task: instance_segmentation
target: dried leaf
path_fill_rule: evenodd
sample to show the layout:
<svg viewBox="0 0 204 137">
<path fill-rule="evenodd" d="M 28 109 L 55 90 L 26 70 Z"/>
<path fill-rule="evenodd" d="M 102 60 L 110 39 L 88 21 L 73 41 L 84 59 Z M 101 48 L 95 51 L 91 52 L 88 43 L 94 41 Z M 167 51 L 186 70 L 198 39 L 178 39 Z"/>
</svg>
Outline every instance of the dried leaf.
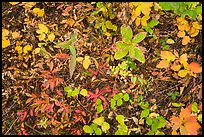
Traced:
<svg viewBox="0 0 204 137">
<path fill-rule="evenodd" d="M 190 41 L 190 37 L 188 36 L 184 36 L 182 40 L 182 45 L 187 45 Z"/>
<path fill-rule="evenodd" d="M 60 53 L 54 56 L 54 57 L 61 60 L 66 60 L 70 57 L 65 53 Z"/>
<path fill-rule="evenodd" d="M 69 69 L 70 77 L 71 79 L 75 70 L 76 64 L 76 58 L 73 56 L 71 56 L 71 59 L 69 65 Z"/>
<path fill-rule="evenodd" d="M 192 63 L 188 64 L 189 69 L 193 72 L 195 73 L 199 73 L 202 72 L 202 67 L 196 62 L 190 62 Z"/>
<path fill-rule="evenodd" d="M 12 36 L 14 39 L 21 38 L 21 37 L 20 33 L 16 32 L 14 32 L 13 31 Z"/>
<path fill-rule="evenodd" d="M 169 66 L 169 62 L 166 60 L 161 60 L 157 66 L 155 67 L 160 68 L 168 68 Z"/>
</svg>

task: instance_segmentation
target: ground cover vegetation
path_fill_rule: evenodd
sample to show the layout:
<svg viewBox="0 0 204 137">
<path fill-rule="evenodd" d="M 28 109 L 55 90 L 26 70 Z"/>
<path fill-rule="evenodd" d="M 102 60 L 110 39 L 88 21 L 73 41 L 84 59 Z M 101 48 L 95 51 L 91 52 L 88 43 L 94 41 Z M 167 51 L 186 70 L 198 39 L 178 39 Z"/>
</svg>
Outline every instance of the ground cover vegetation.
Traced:
<svg viewBox="0 0 204 137">
<path fill-rule="evenodd" d="M 71 134 L 78 135 L 202 135 L 202 2 L 196 2 L 81 2 L 2 2 L 2 134 L 8 135 L 67 135 Z"/>
</svg>

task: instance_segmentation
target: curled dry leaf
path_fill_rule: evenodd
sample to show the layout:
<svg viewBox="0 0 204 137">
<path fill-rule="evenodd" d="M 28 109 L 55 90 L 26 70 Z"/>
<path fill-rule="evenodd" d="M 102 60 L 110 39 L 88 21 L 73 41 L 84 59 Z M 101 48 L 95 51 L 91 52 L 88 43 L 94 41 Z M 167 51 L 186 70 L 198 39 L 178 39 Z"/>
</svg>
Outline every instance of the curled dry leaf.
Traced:
<svg viewBox="0 0 204 137">
<path fill-rule="evenodd" d="M 193 72 L 195 73 L 199 73 L 202 72 L 202 67 L 196 62 L 190 62 L 192 63 L 188 64 L 189 69 Z"/>
</svg>

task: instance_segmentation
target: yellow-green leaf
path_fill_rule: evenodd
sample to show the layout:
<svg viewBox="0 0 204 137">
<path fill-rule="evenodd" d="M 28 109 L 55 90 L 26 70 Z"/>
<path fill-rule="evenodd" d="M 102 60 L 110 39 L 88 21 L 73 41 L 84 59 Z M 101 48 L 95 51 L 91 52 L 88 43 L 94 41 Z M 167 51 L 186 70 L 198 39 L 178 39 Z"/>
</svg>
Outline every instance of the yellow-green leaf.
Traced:
<svg viewBox="0 0 204 137">
<path fill-rule="evenodd" d="M 188 70 L 181 70 L 178 72 L 178 76 L 182 77 L 182 78 L 186 76 L 188 74 Z"/>
<path fill-rule="evenodd" d="M 34 53 L 34 54 L 38 54 L 40 52 L 40 48 L 35 48 Z"/>
<path fill-rule="evenodd" d="M 39 40 L 42 41 L 45 39 L 46 35 L 43 33 L 39 35 Z"/>
<path fill-rule="evenodd" d="M 104 130 L 105 134 L 110 128 L 110 127 L 109 123 L 105 122 L 103 122 L 101 128 L 103 132 Z"/>
<path fill-rule="evenodd" d="M 86 69 L 88 69 L 88 68 L 91 63 L 90 57 L 89 56 L 85 56 L 83 63 L 83 67 Z"/>
<path fill-rule="evenodd" d="M 87 96 L 88 91 L 86 89 L 82 89 L 80 92 L 81 95 L 86 96 Z"/>
<path fill-rule="evenodd" d="M 94 123 L 101 126 L 104 121 L 104 117 L 98 117 L 100 118 L 96 118 L 93 120 L 93 124 Z"/>
<path fill-rule="evenodd" d="M 169 44 L 174 44 L 175 42 L 173 39 L 169 39 L 165 42 Z"/>
</svg>

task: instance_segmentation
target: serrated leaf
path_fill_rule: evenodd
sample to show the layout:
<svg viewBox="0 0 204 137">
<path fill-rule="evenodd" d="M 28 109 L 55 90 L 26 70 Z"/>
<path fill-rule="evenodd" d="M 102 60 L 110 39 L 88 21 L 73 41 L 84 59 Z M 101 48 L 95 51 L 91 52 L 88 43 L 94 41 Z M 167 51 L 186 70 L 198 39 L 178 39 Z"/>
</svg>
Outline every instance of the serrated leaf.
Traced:
<svg viewBox="0 0 204 137">
<path fill-rule="evenodd" d="M 123 96 L 123 100 L 125 101 L 129 101 L 129 94 L 125 93 Z"/>
<path fill-rule="evenodd" d="M 84 69 L 88 69 L 89 65 L 90 67 L 91 61 L 89 56 L 85 56 L 84 58 L 83 65 Z"/>
<path fill-rule="evenodd" d="M 128 54 L 128 48 L 123 49 L 125 50 L 118 50 L 115 54 L 114 58 L 117 60 L 122 59 L 124 57 Z"/>
<path fill-rule="evenodd" d="M 84 125 L 83 128 L 84 132 L 92 134 L 90 133 L 93 133 L 93 129 L 89 126 L 88 125 Z"/>
<path fill-rule="evenodd" d="M 182 78 L 186 76 L 188 74 L 188 70 L 181 70 L 178 72 L 178 76 L 182 77 Z"/>
<path fill-rule="evenodd" d="M 124 119 L 126 118 L 122 115 L 118 115 L 117 114 L 116 119 L 122 126 L 124 123 Z"/>
<path fill-rule="evenodd" d="M 188 64 L 189 69 L 193 72 L 196 73 L 201 73 L 202 71 L 202 67 L 196 62 L 190 62 L 192 63 Z"/>
<path fill-rule="evenodd" d="M 142 63 L 145 63 L 145 59 L 142 51 L 137 47 L 134 48 L 135 52 L 135 59 L 136 59 Z"/>
<path fill-rule="evenodd" d="M 169 66 L 169 62 L 166 60 L 162 60 L 158 63 L 160 64 L 157 64 L 156 68 L 168 68 Z"/>
<path fill-rule="evenodd" d="M 144 109 L 141 113 L 140 118 L 147 117 L 149 114 L 149 109 Z"/>
<path fill-rule="evenodd" d="M 95 118 L 93 121 L 93 123 L 97 124 L 97 125 L 101 126 L 104 121 L 104 117 L 98 117 L 100 118 Z"/>
<path fill-rule="evenodd" d="M 88 92 L 86 89 L 82 89 L 80 92 L 81 95 L 86 96 L 87 96 Z"/>
<path fill-rule="evenodd" d="M 139 43 L 143 40 L 144 40 L 147 34 L 147 32 L 142 32 L 138 33 L 133 39 L 132 42 L 135 43 Z"/>
<path fill-rule="evenodd" d="M 71 79 L 75 70 L 76 64 L 76 58 L 72 56 L 71 55 L 71 59 L 69 65 L 69 69 L 70 77 Z"/>
<path fill-rule="evenodd" d="M 105 134 L 110 128 L 110 127 L 109 123 L 105 122 L 104 121 L 101 127 L 103 132 L 104 130 Z"/>
</svg>

